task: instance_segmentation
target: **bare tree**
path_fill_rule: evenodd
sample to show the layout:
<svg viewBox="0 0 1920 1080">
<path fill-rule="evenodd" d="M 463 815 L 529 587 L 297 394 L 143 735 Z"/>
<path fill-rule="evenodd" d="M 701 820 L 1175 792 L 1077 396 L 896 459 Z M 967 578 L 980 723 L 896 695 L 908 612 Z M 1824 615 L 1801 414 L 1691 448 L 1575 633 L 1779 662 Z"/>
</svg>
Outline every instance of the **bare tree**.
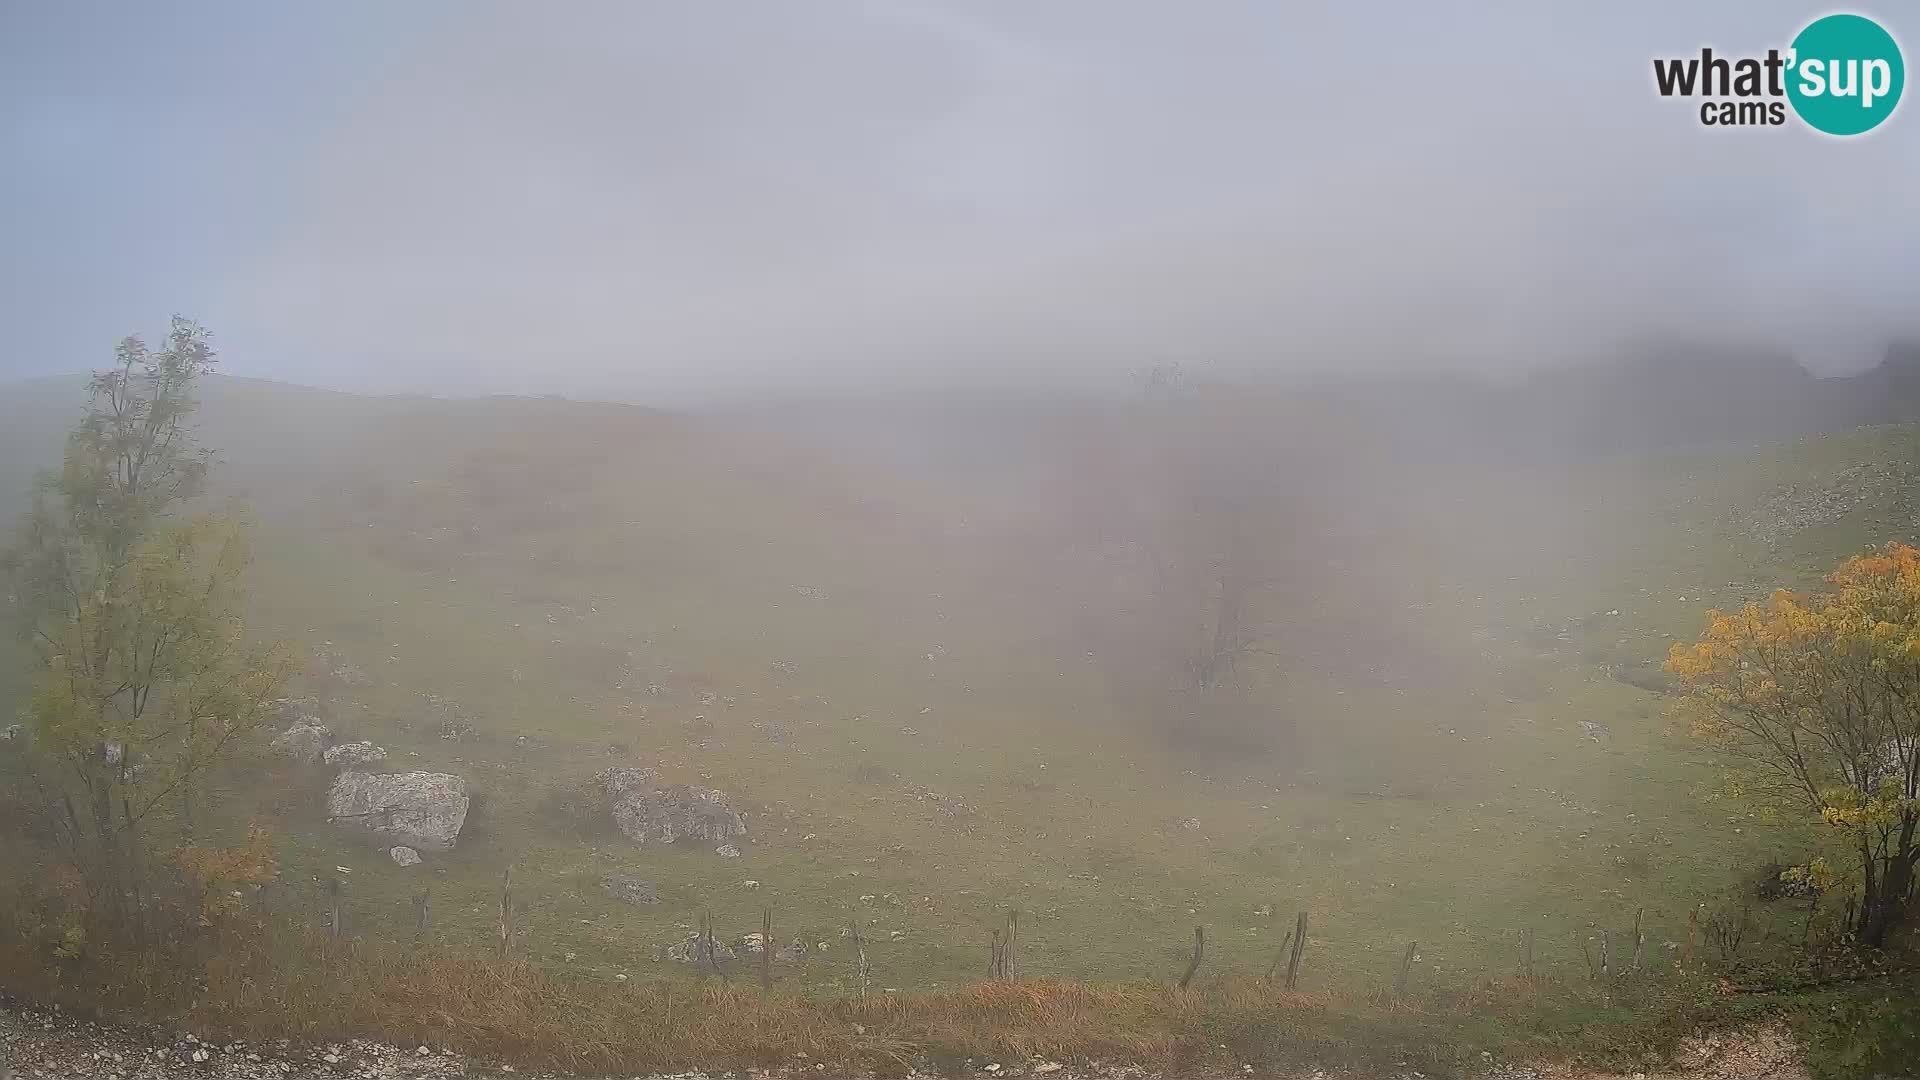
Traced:
<svg viewBox="0 0 1920 1080">
<path fill-rule="evenodd" d="M 1087 446 L 1076 472 L 1080 482 L 1073 529 L 1094 570 L 1083 594 L 1085 638 L 1130 699 L 1151 701 L 1159 720 L 1180 736 L 1205 736 L 1235 729 L 1283 726 L 1279 717 L 1257 716 L 1246 693 L 1256 660 L 1274 655 L 1273 624 L 1286 601 L 1294 530 L 1287 479 L 1278 474 L 1274 440 L 1260 426 L 1235 414 L 1230 393 L 1197 381 L 1178 365 L 1161 365 L 1142 377 L 1142 392 L 1126 407 L 1122 423 Z"/>
</svg>

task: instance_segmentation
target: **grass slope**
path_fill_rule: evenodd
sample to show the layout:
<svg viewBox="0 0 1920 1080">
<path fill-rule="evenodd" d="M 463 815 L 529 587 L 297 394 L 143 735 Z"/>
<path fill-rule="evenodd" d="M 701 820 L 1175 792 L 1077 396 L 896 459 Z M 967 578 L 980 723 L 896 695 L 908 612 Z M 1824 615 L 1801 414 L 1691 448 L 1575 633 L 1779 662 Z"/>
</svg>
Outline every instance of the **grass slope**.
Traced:
<svg viewBox="0 0 1920 1080">
<path fill-rule="evenodd" d="M 1419 942 L 1415 985 L 1446 986 L 1514 967 L 1517 931 L 1534 928 L 1544 972 L 1585 973 L 1580 943 L 1603 926 L 1622 936 L 1642 907 L 1654 956 L 1681 937 L 1688 910 L 1767 857 L 1799 858 L 1810 837 L 1717 799 L 1711 758 L 1669 729 L 1660 695 L 1634 683 L 1672 640 L 1696 630 L 1702 608 L 1812 577 L 1848 550 L 1914 533 L 1908 478 L 1920 455 L 1915 428 L 1866 429 L 1758 451 L 1662 456 L 1539 475 L 1519 467 L 1410 493 L 1325 568 L 1329 582 L 1293 619 L 1319 652 L 1272 674 L 1270 707 L 1297 719 L 1304 741 L 1289 759 L 1205 763 L 1176 754 L 1129 722 L 1097 667 L 978 543 L 983 525 L 1009 512 L 988 495 L 937 499 L 912 478 L 710 424 L 614 406 L 514 399 L 456 402 L 360 398 L 221 380 L 207 393 L 207 442 L 224 447 L 226 492 L 247 497 L 259 522 L 254 623 L 304 646 L 337 734 L 387 746 L 390 764 L 463 774 L 478 797 L 458 850 L 408 870 L 318 817 L 323 776 L 261 761 L 224 778 L 215 802 L 228 830 L 257 815 L 275 823 L 283 849 L 282 900 L 319 913 L 326 879 L 344 877 L 351 925 L 366 936 L 406 936 L 413 894 L 430 884 L 441 938 L 478 945 L 491 937 L 500 871 L 510 862 L 525 906 L 523 950 L 535 960 L 586 978 L 686 973 L 653 957 L 707 911 L 729 936 L 753 931 L 771 906 L 777 936 L 813 943 L 804 962 L 779 969 L 787 986 L 848 989 L 855 982 L 845 926 L 867 928 L 877 990 L 952 988 L 985 972 L 988 936 L 1009 907 L 1022 911 L 1025 970 L 1039 977 L 1169 980 L 1182 969 L 1195 924 L 1215 942 L 1207 973 L 1264 971 L 1299 909 L 1312 913 L 1307 986 L 1337 991 L 1383 986 L 1409 941 Z M 642 764 L 734 794 L 752 830 L 739 859 L 574 833 L 542 810 L 548 792 L 611 764 Z M 661 905 L 626 907 L 598 886 L 615 869 L 658 882 Z M 1354 624 L 1390 627 L 1406 648 L 1381 652 Z M 1775 534 L 1755 521 L 1784 515 L 1804 525 Z"/>
</svg>

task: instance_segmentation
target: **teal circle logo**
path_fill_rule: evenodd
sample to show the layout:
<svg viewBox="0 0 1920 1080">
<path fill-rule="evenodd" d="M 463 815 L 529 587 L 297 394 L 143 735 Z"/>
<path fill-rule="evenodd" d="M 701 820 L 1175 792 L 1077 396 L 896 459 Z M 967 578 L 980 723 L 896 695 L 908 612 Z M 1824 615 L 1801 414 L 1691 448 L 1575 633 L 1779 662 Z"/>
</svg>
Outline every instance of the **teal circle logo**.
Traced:
<svg viewBox="0 0 1920 1080">
<path fill-rule="evenodd" d="M 1888 119 L 1898 105 L 1904 86 L 1904 64 L 1898 44 L 1886 30 L 1873 20 L 1853 14 L 1832 14 L 1816 20 L 1801 30 L 1791 43 L 1787 95 L 1795 112 L 1811 127 L 1828 135 L 1851 136 L 1868 132 Z"/>
</svg>

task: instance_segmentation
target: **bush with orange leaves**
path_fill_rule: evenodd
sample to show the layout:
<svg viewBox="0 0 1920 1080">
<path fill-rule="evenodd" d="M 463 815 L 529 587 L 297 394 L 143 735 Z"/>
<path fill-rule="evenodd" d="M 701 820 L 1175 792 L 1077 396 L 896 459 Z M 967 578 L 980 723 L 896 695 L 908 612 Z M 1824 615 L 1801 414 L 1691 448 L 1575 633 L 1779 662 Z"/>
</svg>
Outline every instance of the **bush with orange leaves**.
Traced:
<svg viewBox="0 0 1920 1080">
<path fill-rule="evenodd" d="M 194 889 L 199 905 L 198 917 L 202 926 L 210 926 L 219 920 L 232 917 L 243 909 L 243 893 L 231 890 L 230 886 L 262 885 L 273 880 L 279 869 L 271 832 L 258 822 L 249 823 L 243 843 L 227 847 L 185 846 L 177 852 L 176 861 Z"/>
<path fill-rule="evenodd" d="M 1853 932 L 1865 944 L 1880 947 L 1911 905 L 1920 845 L 1920 548 L 1892 543 L 1845 561 L 1826 578 L 1828 589 L 1806 595 L 1783 590 L 1733 611 L 1709 610 L 1707 627 L 1695 643 L 1673 645 L 1666 664 L 1684 691 L 1680 706 L 1696 734 L 1739 756 L 1747 766 L 1742 779 L 1755 793 L 1842 830 L 1857 862 L 1857 907 Z"/>
</svg>

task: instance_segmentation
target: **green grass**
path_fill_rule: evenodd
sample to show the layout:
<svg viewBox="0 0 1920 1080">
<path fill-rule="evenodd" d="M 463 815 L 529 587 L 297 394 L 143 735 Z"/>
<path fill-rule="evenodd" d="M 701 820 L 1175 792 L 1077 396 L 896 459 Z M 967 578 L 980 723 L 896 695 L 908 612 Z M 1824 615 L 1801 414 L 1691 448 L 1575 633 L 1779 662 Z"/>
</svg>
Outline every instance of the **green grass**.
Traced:
<svg viewBox="0 0 1920 1080">
<path fill-rule="evenodd" d="M 1384 987 L 1408 941 L 1420 943 L 1415 985 L 1450 986 L 1514 968 L 1519 930 L 1535 929 L 1543 973 L 1584 977 L 1580 942 L 1608 927 L 1620 938 L 1644 908 L 1650 956 L 1664 964 L 1688 914 L 1767 858 L 1798 859 L 1816 839 L 1718 798 L 1715 762 L 1668 724 L 1661 696 L 1614 677 L 1614 667 L 1654 662 L 1698 626 L 1702 607 L 1811 578 L 1849 550 L 1913 533 L 1903 490 L 1771 547 L 1750 540 L 1732 516 L 1785 483 L 1818 484 L 1853 463 L 1920 461 L 1914 429 L 1877 429 L 1775 449 L 1595 465 L 1578 475 L 1461 476 L 1381 514 L 1377 546 L 1336 551 L 1356 572 L 1287 613 L 1286 630 L 1328 660 L 1263 672 L 1268 708 L 1297 722 L 1302 742 L 1288 755 L 1223 761 L 1183 753 L 1140 724 L 1029 577 L 1007 576 L 958 521 L 990 519 L 1005 507 L 933 501 L 909 477 L 788 455 L 643 413 L 526 402 L 430 407 L 414 422 L 350 427 L 358 440 L 289 491 L 265 465 L 244 470 L 260 522 L 253 625 L 367 672 L 366 686 L 322 685 L 335 732 L 387 746 L 390 764 L 462 774 L 478 798 L 458 849 L 410 870 L 319 819 L 321 777 L 255 762 L 224 777 L 216 802 L 226 829 L 263 815 L 278 827 L 286 904 L 318 914 L 326 878 L 344 877 L 350 924 L 369 934 L 405 934 L 414 893 L 430 884 L 440 938 L 476 946 L 491 939 L 501 869 L 513 865 L 527 956 L 586 978 L 690 974 L 652 957 L 708 911 L 729 937 L 755 930 L 771 906 L 777 935 L 829 944 L 782 978 L 795 987 L 847 990 L 854 978 L 843 927 L 858 920 L 870 936 L 877 989 L 955 988 L 986 971 L 988 937 L 1010 907 L 1022 911 L 1027 971 L 1066 979 L 1168 980 L 1181 971 L 1195 924 L 1215 943 L 1205 975 L 1264 972 L 1300 909 L 1312 913 L 1307 987 L 1347 991 Z M 542 815 L 546 794 L 610 764 L 642 764 L 732 793 L 749 818 L 741 859 L 570 833 Z M 664 903 L 630 908 L 598 888 L 612 869 L 656 881 Z M 449 742 L 425 694 L 455 703 L 474 732 Z M 952 817 L 915 793 L 931 789 L 977 809 Z M 1376 662 L 1414 675 L 1357 676 Z"/>
</svg>

